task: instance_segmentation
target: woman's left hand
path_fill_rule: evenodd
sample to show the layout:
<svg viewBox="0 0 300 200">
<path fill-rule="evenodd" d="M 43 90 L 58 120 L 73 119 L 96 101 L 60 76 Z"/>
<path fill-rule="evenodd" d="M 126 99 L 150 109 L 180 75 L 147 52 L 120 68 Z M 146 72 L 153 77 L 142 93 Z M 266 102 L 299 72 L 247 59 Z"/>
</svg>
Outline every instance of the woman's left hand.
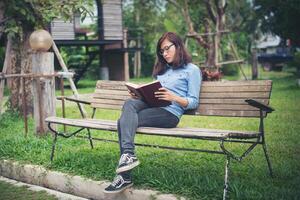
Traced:
<svg viewBox="0 0 300 200">
<path fill-rule="evenodd" d="M 160 89 L 156 92 L 155 93 L 155 97 L 162 100 L 170 101 L 170 102 L 175 100 L 176 96 L 177 95 L 175 95 L 170 91 L 165 88 L 158 88 Z"/>
</svg>

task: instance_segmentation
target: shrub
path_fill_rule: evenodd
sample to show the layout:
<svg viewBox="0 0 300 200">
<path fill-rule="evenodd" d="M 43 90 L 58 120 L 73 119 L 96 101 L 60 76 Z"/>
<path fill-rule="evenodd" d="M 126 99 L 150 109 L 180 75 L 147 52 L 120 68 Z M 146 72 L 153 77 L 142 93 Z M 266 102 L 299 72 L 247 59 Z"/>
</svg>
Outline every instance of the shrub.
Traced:
<svg viewBox="0 0 300 200">
<path fill-rule="evenodd" d="M 222 72 L 222 74 L 226 75 L 235 76 L 233 75 L 238 75 L 239 71 L 239 69 L 237 65 L 238 64 L 228 64 L 230 65 L 225 65 L 221 68 Z"/>
<path fill-rule="evenodd" d="M 234 76 L 239 74 L 239 69 L 237 64 L 229 64 L 227 65 L 223 65 L 221 68 L 222 74 L 226 76 Z M 233 56 L 229 54 L 225 54 L 225 60 L 228 61 L 234 60 L 234 57 Z"/>
<path fill-rule="evenodd" d="M 296 73 L 297 77 L 299 77 L 300 79 L 300 51 L 296 51 L 293 56 L 293 60 L 288 62 L 287 65 L 287 67 L 294 68 L 296 68 Z"/>
</svg>

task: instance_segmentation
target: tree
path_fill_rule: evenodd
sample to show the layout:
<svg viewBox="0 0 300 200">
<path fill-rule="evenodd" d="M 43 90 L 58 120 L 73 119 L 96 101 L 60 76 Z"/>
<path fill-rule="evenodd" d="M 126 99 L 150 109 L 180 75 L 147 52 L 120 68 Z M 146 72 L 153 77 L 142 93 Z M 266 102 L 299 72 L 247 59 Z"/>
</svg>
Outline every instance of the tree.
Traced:
<svg viewBox="0 0 300 200">
<path fill-rule="evenodd" d="M 6 37 L 7 45 L 11 45 L 11 50 L 6 57 L 9 61 L 8 63 L 9 73 L 31 73 L 31 54 L 28 40 L 30 35 L 35 28 L 42 28 L 46 29 L 48 25 L 54 18 L 59 17 L 68 20 L 72 18 L 75 11 L 79 11 L 84 16 L 89 12 L 89 8 L 91 8 L 92 2 L 91 0 L 87 1 L 81 0 L 37 0 L 26 0 L 22 1 L 18 0 L 2 0 L 0 6 L 0 37 Z M 11 109 L 16 109 L 21 111 L 21 103 L 20 99 L 21 89 L 21 83 L 16 79 L 11 81 L 9 86 L 11 91 L 10 102 Z M 25 81 L 26 94 L 27 92 L 28 111 L 32 113 L 32 104 L 30 84 L 30 80 Z M 1 12 L 2 13 L 2 19 L 1 20 Z"/>
<path fill-rule="evenodd" d="M 271 32 L 276 34 L 284 39 L 291 39 L 292 43 L 300 45 L 300 23 L 299 19 L 300 19 L 300 0 L 284 0 L 286 1 L 278 0 L 254 0 L 254 7 L 256 11 L 257 15 L 261 22 L 261 29 L 266 32 Z"/>
<path fill-rule="evenodd" d="M 225 16 L 225 12 L 227 12 L 228 2 L 225 0 L 206 0 L 202 2 L 197 1 L 193 0 L 183 0 L 179 1 L 171 0 L 166 0 L 180 10 L 182 15 L 185 20 L 187 28 L 187 32 L 186 35 L 195 39 L 198 43 L 198 44 L 206 49 L 206 57 L 204 65 L 206 68 L 204 71 L 204 77 L 211 77 L 212 80 L 216 80 L 220 78 L 220 68 L 222 64 L 219 62 L 223 57 L 221 53 L 222 51 L 221 40 L 223 35 L 228 32 L 226 29 L 227 25 Z M 201 6 L 207 8 L 201 12 L 205 13 L 199 21 L 202 21 L 202 29 L 198 27 L 198 30 L 196 29 L 195 22 L 192 18 L 191 12 L 196 9 L 201 10 Z M 228 40 L 232 49 L 234 56 L 237 60 L 237 54 L 232 40 Z M 197 31 L 202 31 L 205 33 L 200 33 Z"/>
<path fill-rule="evenodd" d="M 164 24 L 164 7 L 165 5 L 164 0 L 154 0 L 150 1 L 146 0 L 123 0 L 123 18 L 125 27 L 128 27 L 128 32 L 130 36 L 137 38 L 139 33 L 141 33 L 143 37 L 143 45 L 144 49 L 141 57 L 143 65 L 141 71 L 143 75 L 147 76 L 151 75 L 155 59 L 156 42 L 162 33 L 166 31 Z M 138 16 L 139 12 L 141 14 Z"/>
<path fill-rule="evenodd" d="M 222 6 L 223 1 L 219 0 L 214 1 L 210 0 L 201 1 L 197 0 L 155 0 L 151 1 L 139 0 L 131 1 L 127 0 L 124 4 L 124 19 L 126 27 L 134 28 L 130 35 L 136 34 L 136 29 L 143 30 L 143 44 L 144 50 L 142 54 L 143 68 L 144 75 L 149 75 L 152 67 L 155 56 L 155 42 L 162 33 L 166 31 L 173 31 L 184 37 L 188 46 L 189 51 L 197 62 L 205 60 L 204 66 L 214 66 L 215 59 L 219 56 L 219 61 L 222 60 L 221 54 L 215 55 L 213 51 L 215 47 L 213 35 L 204 35 L 201 33 L 210 32 L 216 32 L 216 17 L 210 16 L 206 5 L 211 6 L 210 11 L 214 13 L 212 16 L 217 16 L 218 8 L 224 24 L 218 28 L 220 29 L 233 30 L 230 34 L 230 38 L 237 47 L 241 56 L 244 57 L 248 56 L 251 39 L 251 35 L 256 29 L 257 24 L 254 17 L 254 12 L 249 1 L 231 0 L 226 2 L 226 7 Z M 226 55 L 230 53 L 229 37 L 222 37 L 218 46 L 218 51 L 224 53 L 224 60 Z M 137 9 L 141 13 L 139 23 L 136 23 L 135 16 Z M 222 14 L 226 9 L 226 21 Z M 188 38 L 193 37 L 200 41 Z"/>
</svg>

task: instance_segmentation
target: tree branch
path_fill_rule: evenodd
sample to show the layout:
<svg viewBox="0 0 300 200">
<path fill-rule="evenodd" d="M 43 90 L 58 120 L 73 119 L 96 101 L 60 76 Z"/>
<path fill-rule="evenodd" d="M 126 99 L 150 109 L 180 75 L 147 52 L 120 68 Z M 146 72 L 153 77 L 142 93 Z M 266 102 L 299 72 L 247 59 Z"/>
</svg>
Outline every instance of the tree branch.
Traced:
<svg viewBox="0 0 300 200">
<path fill-rule="evenodd" d="M 216 16 L 215 12 L 212 7 L 212 5 L 210 1 L 211 0 L 206 0 L 205 3 L 208 13 L 210 17 L 214 24 L 216 24 Z"/>
<path fill-rule="evenodd" d="M 194 33 L 195 31 L 193 25 L 193 23 L 190 16 L 188 6 L 188 0 L 184 0 L 184 9 L 183 7 L 182 11 L 184 14 L 184 18 L 185 16 L 186 21 L 188 24 L 189 29 L 189 33 Z"/>
</svg>

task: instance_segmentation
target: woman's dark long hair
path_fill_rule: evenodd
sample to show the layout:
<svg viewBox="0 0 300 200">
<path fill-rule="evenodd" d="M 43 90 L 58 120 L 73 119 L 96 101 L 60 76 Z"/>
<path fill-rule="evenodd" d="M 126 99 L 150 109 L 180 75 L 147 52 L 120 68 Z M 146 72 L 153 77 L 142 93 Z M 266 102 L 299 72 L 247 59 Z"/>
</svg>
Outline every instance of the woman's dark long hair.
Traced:
<svg viewBox="0 0 300 200">
<path fill-rule="evenodd" d="M 176 69 L 191 62 L 192 60 L 184 45 L 182 40 L 179 36 L 172 32 L 165 32 L 158 41 L 157 44 L 156 51 L 157 59 L 156 57 L 156 62 L 153 68 L 153 74 L 152 72 L 153 77 L 157 77 L 156 76 L 164 73 L 166 69 L 167 64 L 171 65 L 173 69 Z M 167 63 L 167 62 L 159 52 L 160 52 L 162 42 L 166 39 L 167 39 L 172 43 L 174 44 L 176 49 L 174 61 L 171 63 Z"/>
</svg>

